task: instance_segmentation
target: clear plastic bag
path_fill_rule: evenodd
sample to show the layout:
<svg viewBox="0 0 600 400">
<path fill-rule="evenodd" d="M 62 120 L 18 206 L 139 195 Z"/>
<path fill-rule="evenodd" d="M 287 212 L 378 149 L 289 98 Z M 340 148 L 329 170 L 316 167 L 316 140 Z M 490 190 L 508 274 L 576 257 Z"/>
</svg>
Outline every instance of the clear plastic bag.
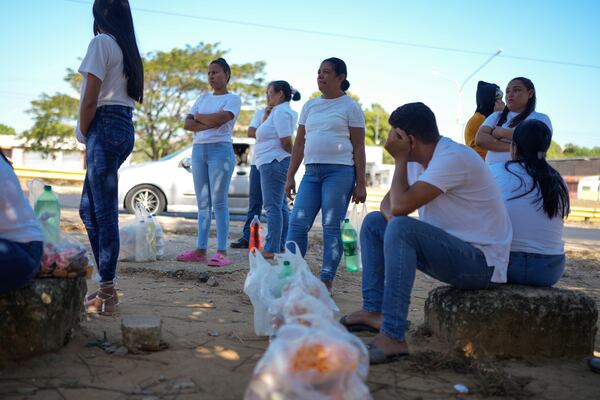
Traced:
<svg viewBox="0 0 600 400">
<path fill-rule="evenodd" d="M 307 294 L 301 287 L 294 286 L 286 290 L 279 299 L 275 300 L 269 307 L 269 313 L 273 316 L 271 322 L 275 331 L 285 324 L 300 324 L 306 326 L 321 326 L 324 324 L 333 324 L 337 323 L 335 311 L 333 310 L 320 300 Z"/>
<path fill-rule="evenodd" d="M 36 200 L 37 200 L 44 190 L 44 183 L 36 179 L 27 182 L 28 194 L 28 201 L 32 209 L 34 209 Z"/>
<path fill-rule="evenodd" d="M 164 250 L 165 244 L 164 237 L 164 233 L 160 224 L 155 216 L 150 214 L 150 217 L 155 226 L 156 249 L 156 258 L 160 261 L 164 256 Z"/>
<path fill-rule="evenodd" d="M 156 228 L 152 218 L 142 206 L 135 209 L 135 221 L 125 225 L 119 230 L 120 242 L 120 247 L 119 260 L 124 261 L 143 262 L 156 261 L 157 257 L 156 242 Z"/>
<path fill-rule="evenodd" d="M 285 399 L 289 400 L 312 399 L 358 400 L 373 399 L 365 382 L 368 372 L 368 352 L 361 340 L 349 333 L 340 324 L 331 324 L 318 327 L 308 327 L 297 324 L 287 324 L 282 327 L 257 365 L 244 397 L 245 400 L 264 400 Z"/>
<path fill-rule="evenodd" d="M 367 208 L 366 203 L 362 203 L 362 205 L 358 205 L 357 203 L 353 203 L 353 206 L 349 214 L 349 218 L 352 225 L 356 231 L 360 238 L 360 233 L 362 225 L 364 219 L 368 213 L 368 209 Z"/>
<path fill-rule="evenodd" d="M 92 272 L 88 264 L 90 263 L 86 253 L 86 248 L 80 243 L 74 239 L 64 235 L 59 242 L 53 243 L 44 243 L 43 253 L 40 268 L 37 276 L 42 277 L 70 278 L 87 276 Z"/>
</svg>

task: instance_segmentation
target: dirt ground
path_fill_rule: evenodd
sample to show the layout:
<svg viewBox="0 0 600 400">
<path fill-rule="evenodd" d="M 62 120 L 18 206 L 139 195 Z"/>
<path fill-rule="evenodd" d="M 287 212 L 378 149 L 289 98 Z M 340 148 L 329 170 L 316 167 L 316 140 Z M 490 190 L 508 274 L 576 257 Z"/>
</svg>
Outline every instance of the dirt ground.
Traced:
<svg viewBox="0 0 600 400">
<path fill-rule="evenodd" d="M 209 269 L 219 286 L 209 286 L 197 279 L 206 266 L 179 263 L 173 260 L 179 252 L 194 245 L 195 221 L 160 217 L 167 238 L 166 259 L 152 263 L 121 263 L 119 285 L 121 303 L 118 314 L 111 317 L 84 318 L 80 328 L 62 350 L 19 363 L 0 371 L 0 399 L 241 399 L 257 363 L 269 342 L 254 335 L 252 324 L 252 305 L 242 290 L 248 267 L 247 251 L 231 250 L 233 265 L 219 270 Z M 581 359 L 470 359 L 451 353 L 432 337 L 427 337 L 419 327 L 423 321 L 423 306 L 429 291 L 440 283 L 419 272 L 413 292 L 409 318 L 412 322 L 408 338 L 412 355 L 398 363 L 370 367 L 368 385 L 375 399 L 521 398 L 552 399 L 598 399 L 600 391 L 600 375 L 591 373 Z M 127 354 L 120 350 L 120 322 L 123 314 L 159 314 L 162 319 L 162 336 L 169 348 L 155 353 Z M 568 251 L 567 271 L 558 287 L 584 291 L 600 303 L 600 252 L 575 248 Z M 335 285 L 335 300 L 343 313 L 358 309 L 361 303 L 360 276 L 340 269 Z M 321 261 L 322 247 L 319 228 L 315 228 L 306 260 L 316 273 Z M 84 243 L 86 238 L 75 211 L 64 216 L 63 228 Z M 107 353 L 96 345 L 104 338 L 114 344 L 115 353 Z M 453 386 L 458 383 L 468 386 L 470 393 L 461 395 L 456 393 Z M 232 222 L 230 236 L 237 239 L 242 223 Z M 596 340 L 596 355 L 600 356 L 600 333 Z M 89 289 L 95 288 L 96 282 L 88 281 Z M 214 246 L 214 233 L 210 245 Z"/>
</svg>

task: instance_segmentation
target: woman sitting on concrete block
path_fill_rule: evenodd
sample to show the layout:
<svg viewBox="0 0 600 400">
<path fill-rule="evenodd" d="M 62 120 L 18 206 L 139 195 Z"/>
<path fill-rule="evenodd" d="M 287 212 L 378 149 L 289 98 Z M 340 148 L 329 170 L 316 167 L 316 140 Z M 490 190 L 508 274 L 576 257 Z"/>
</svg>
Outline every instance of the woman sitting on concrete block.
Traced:
<svg viewBox="0 0 600 400">
<path fill-rule="evenodd" d="M 567 186 L 558 172 L 546 162 L 546 153 L 551 144 L 552 132 L 546 124 L 537 120 L 527 120 L 520 124 L 514 131 L 511 147 L 512 160 L 489 166 L 500 187 L 513 226 L 513 237 L 507 274 L 508 283 L 512 283 L 539 286 L 552 286 L 560 279 L 565 267 L 564 244 L 562 239 L 563 227 L 563 220 L 569 213 L 569 198 Z"/>
<path fill-rule="evenodd" d="M 33 280 L 40 266 L 43 248 L 43 234 L 32 209 L 24 196 L 19 182 L 8 159 L 0 152 L 0 180 L 3 184 L 0 193 L 0 294 L 4 294 L 25 286 Z"/>
</svg>

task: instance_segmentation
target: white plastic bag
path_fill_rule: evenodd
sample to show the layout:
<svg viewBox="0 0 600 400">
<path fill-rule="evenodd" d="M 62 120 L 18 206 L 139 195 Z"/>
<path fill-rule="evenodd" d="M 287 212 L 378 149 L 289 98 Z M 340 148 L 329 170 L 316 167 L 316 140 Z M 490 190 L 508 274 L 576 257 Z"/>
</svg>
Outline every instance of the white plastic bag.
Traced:
<svg viewBox="0 0 600 400">
<path fill-rule="evenodd" d="M 362 206 L 359 206 L 357 203 L 353 203 L 353 206 L 350 212 L 349 217 L 350 221 L 352 225 L 356 231 L 358 236 L 360 237 L 360 233 L 362 225 L 364 219 L 368 213 L 368 209 L 367 208 L 366 203 L 362 203 Z"/>
<path fill-rule="evenodd" d="M 282 399 L 293 400 L 308 399 L 363 400 L 372 398 L 368 388 L 364 382 L 368 373 L 368 352 L 361 340 L 348 332 L 339 323 L 320 327 L 308 327 L 297 324 L 289 324 L 282 327 L 257 365 L 244 397 L 245 400 L 261 400 Z"/>
<path fill-rule="evenodd" d="M 269 307 L 269 313 L 273 316 L 272 321 L 273 328 L 276 330 L 285 324 L 299 324 L 307 326 L 321 326 L 324 324 L 337 324 L 335 312 L 318 298 L 308 295 L 300 286 L 294 286 L 286 289 L 282 295 L 282 297 L 274 301 Z"/>
<path fill-rule="evenodd" d="M 28 194 L 28 200 L 31 207 L 33 210 L 35 207 L 35 203 L 44 190 L 44 183 L 36 179 L 27 182 Z"/>
<path fill-rule="evenodd" d="M 152 219 L 145 209 L 138 207 L 135 211 L 136 216 L 135 221 L 122 227 L 119 231 L 120 239 L 120 246 L 119 261 L 129 261 L 142 262 L 155 261 L 157 256 L 156 245 L 156 230 L 155 225 Z"/>
<path fill-rule="evenodd" d="M 164 240 L 164 233 L 155 215 L 150 215 L 150 217 L 155 226 L 156 248 L 156 257 L 159 261 L 160 260 L 164 257 L 164 245 L 165 247 Z"/>
</svg>

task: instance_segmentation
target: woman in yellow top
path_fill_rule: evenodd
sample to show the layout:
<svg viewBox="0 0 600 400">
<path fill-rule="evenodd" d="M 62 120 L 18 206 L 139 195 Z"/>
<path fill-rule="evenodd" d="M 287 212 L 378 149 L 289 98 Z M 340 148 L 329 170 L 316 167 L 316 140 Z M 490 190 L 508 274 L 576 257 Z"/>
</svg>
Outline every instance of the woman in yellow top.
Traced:
<svg viewBox="0 0 600 400">
<path fill-rule="evenodd" d="M 479 81 L 477 86 L 476 97 L 477 108 L 473 116 L 470 118 L 465 127 L 464 136 L 466 145 L 472 148 L 485 160 L 487 151 L 481 148 L 475 144 L 475 137 L 479 128 L 487 117 L 495 111 L 502 111 L 505 105 L 502 99 L 503 97 L 503 92 L 496 84 Z"/>
</svg>

